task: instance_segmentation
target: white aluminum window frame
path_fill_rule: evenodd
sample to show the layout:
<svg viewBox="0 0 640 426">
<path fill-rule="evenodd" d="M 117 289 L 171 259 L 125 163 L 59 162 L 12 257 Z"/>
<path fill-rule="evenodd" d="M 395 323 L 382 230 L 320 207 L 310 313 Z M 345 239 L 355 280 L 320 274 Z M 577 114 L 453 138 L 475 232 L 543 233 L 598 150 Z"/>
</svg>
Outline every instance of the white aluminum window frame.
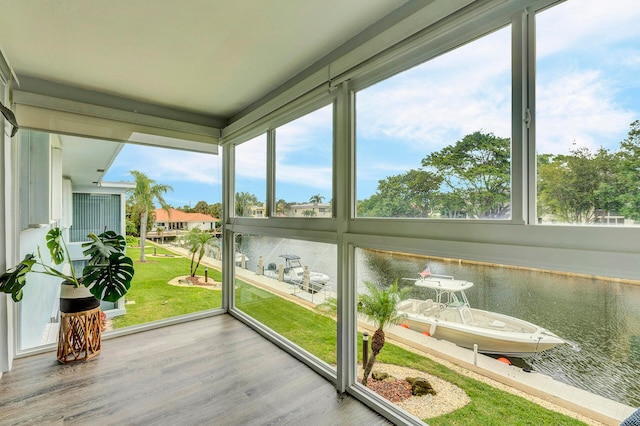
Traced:
<svg viewBox="0 0 640 426">
<path fill-rule="evenodd" d="M 534 13 L 558 2 L 551 0 L 527 1 L 477 2 L 467 9 L 455 13 L 396 46 L 333 78 L 328 84 L 335 97 L 334 118 L 334 181 L 335 219 L 327 222 L 313 220 L 291 221 L 271 217 L 266 219 L 232 218 L 233 172 L 233 143 L 248 138 L 243 130 L 233 129 L 233 139 L 221 138 L 225 147 L 224 172 L 227 207 L 225 276 L 226 306 L 230 313 L 255 327 L 282 347 L 287 349 L 334 383 L 339 391 L 347 391 L 366 403 L 379 409 L 391 420 L 422 425 L 419 420 L 364 390 L 356 381 L 356 299 L 354 260 L 356 248 L 372 248 L 587 274 L 640 280 L 638 245 L 640 229 L 578 226 L 544 226 L 536 224 L 535 139 L 535 118 L 535 42 Z M 355 186 L 354 95 L 356 91 L 498 29 L 511 24 L 512 44 L 512 219 L 504 221 L 455 221 L 419 219 L 355 218 Z M 231 250 L 234 232 L 246 232 L 262 235 L 286 236 L 313 241 L 334 241 L 338 246 L 338 362 L 337 374 L 324 370 L 318 361 L 263 325 L 236 310 L 233 305 L 233 267 Z M 283 116 L 277 111 L 259 118 L 258 125 L 287 116 L 300 116 L 309 112 L 302 101 L 287 103 Z"/>
</svg>

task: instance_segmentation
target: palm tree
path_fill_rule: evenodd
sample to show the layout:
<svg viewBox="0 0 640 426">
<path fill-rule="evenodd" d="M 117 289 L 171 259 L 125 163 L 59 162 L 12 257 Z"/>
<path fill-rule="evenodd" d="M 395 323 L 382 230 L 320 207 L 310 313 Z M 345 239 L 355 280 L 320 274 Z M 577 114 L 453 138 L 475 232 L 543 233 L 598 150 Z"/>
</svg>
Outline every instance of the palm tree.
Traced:
<svg viewBox="0 0 640 426">
<path fill-rule="evenodd" d="M 250 207 L 258 203 L 258 198 L 253 194 L 246 192 L 240 192 L 235 194 L 235 210 L 236 216 L 246 216 L 249 211 L 249 207 Z"/>
<path fill-rule="evenodd" d="M 308 217 L 313 217 L 317 215 L 314 209 L 308 209 L 303 211 L 303 216 Z"/>
<path fill-rule="evenodd" d="M 155 209 L 155 202 L 158 202 L 165 211 L 169 212 L 170 206 L 164 201 L 163 194 L 166 192 L 173 189 L 170 185 L 158 184 L 143 173 L 135 170 L 129 172 L 134 176 L 135 182 L 135 188 L 128 191 L 129 203 L 134 214 L 140 216 L 140 262 L 146 262 L 145 251 L 145 244 L 149 212 Z"/>
<path fill-rule="evenodd" d="M 393 285 L 386 289 L 379 289 L 375 284 L 368 282 L 364 282 L 369 292 L 358 296 L 358 310 L 368 318 L 377 328 L 371 340 L 371 347 L 372 353 L 365 367 L 363 375 L 362 384 L 366 386 L 368 377 L 371 372 L 378 355 L 385 343 L 385 336 L 384 329 L 387 325 L 396 323 L 405 315 L 398 315 L 396 307 L 405 292 L 398 289 L 398 283 L 396 279 Z"/>
<path fill-rule="evenodd" d="M 285 210 L 287 206 L 287 204 L 286 200 L 282 199 L 278 199 L 276 203 L 276 213 L 280 213 L 284 215 Z"/>
<path fill-rule="evenodd" d="M 187 235 L 187 242 L 190 253 L 192 253 L 190 269 L 190 276 L 195 277 L 198 268 L 201 260 L 205 254 L 205 250 L 208 244 L 213 237 L 213 234 L 201 231 L 199 228 L 193 228 Z M 196 254 L 198 254 L 198 258 L 197 263 L 195 260 Z"/>
<path fill-rule="evenodd" d="M 325 197 L 324 197 L 319 194 L 317 194 L 310 197 L 309 202 L 312 203 L 317 204 L 322 203 Z"/>
<path fill-rule="evenodd" d="M 156 228 L 156 232 L 160 235 L 161 239 L 161 245 L 164 245 L 164 227 L 160 227 L 162 226 Z"/>
</svg>

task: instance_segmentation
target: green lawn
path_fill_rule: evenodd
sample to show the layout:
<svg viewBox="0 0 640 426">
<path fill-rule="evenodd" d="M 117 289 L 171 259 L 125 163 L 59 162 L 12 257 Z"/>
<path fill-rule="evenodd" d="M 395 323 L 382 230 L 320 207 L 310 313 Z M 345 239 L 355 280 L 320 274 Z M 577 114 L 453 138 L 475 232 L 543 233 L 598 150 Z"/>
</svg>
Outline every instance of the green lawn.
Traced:
<svg viewBox="0 0 640 426">
<path fill-rule="evenodd" d="M 134 261 L 135 274 L 129 291 L 125 296 L 127 314 L 113 319 L 114 328 L 120 328 L 220 307 L 221 303 L 221 291 L 195 287 L 179 287 L 168 284 L 168 280 L 175 277 L 189 275 L 190 267 L 190 259 L 182 257 L 150 257 L 153 253 L 153 247 L 147 247 L 145 251 L 147 258 L 146 262 L 139 262 L 140 249 L 128 247 L 127 253 Z M 221 281 L 221 272 L 209 268 L 209 277 L 217 281 Z M 156 248 L 158 255 L 169 255 L 174 253 L 162 248 Z M 197 274 L 204 275 L 204 268 L 201 264 Z"/>
<path fill-rule="evenodd" d="M 424 371 L 442 378 L 462 388 L 472 400 L 470 404 L 450 414 L 423 420 L 431 425 L 584 425 L 580 421 L 546 409 L 525 399 L 500 390 L 486 384 L 459 374 L 429 359 L 387 342 L 378 358 L 380 362 L 404 366 Z M 127 315 L 114 319 L 114 325 L 119 328 L 209 309 L 221 306 L 221 292 L 194 287 L 178 287 L 167 284 L 169 279 L 178 276 L 188 275 L 190 259 L 179 257 L 147 257 L 147 262 L 139 262 L 139 249 L 128 248 L 126 253 L 134 259 L 135 277 L 125 299 L 136 303 L 127 305 Z M 238 308 L 329 364 L 336 364 L 336 325 L 335 321 L 237 279 L 236 302 Z M 217 281 L 221 280 L 221 272 L 210 269 L 210 276 Z M 158 247 L 157 254 L 172 254 L 166 250 Z M 358 354 L 361 354 L 361 334 L 358 339 Z M 147 247 L 146 254 L 153 254 L 153 247 Z M 201 265 L 199 273 L 204 273 Z"/>
</svg>

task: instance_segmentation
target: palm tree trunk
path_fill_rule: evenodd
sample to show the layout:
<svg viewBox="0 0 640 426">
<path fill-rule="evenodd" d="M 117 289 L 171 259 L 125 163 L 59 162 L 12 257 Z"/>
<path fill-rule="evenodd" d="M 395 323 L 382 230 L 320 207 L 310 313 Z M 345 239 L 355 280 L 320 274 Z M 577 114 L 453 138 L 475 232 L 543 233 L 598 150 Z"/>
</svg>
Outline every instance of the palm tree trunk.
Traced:
<svg viewBox="0 0 640 426">
<path fill-rule="evenodd" d="M 364 370 L 362 382 L 361 383 L 365 386 L 367 385 L 368 377 L 370 374 L 375 363 L 375 358 L 376 360 L 377 353 L 372 351 L 372 353 L 366 365 Z"/>
<path fill-rule="evenodd" d="M 145 251 L 146 232 L 148 217 L 148 213 L 146 210 L 142 212 L 140 219 L 140 262 L 146 262 Z"/>
<path fill-rule="evenodd" d="M 363 374 L 362 384 L 366 386 L 367 385 L 368 377 L 370 374 L 375 363 L 376 358 L 379 353 L 384 345 L 385 341 L 385 335 L 383 329 L 377 329 L 372 337 L 371 344 L 372 353 L 365 367 Z"/>
<path fill-rule="evenodd" d="M 190 273 L 191 277 L 195 277 L 195 273 L 197 269 L 197 265 L 195 269 L 194 268 L 194 261 L 196 253 L 194 252 L 192 255 L 190 265 Z"/>
</svg>

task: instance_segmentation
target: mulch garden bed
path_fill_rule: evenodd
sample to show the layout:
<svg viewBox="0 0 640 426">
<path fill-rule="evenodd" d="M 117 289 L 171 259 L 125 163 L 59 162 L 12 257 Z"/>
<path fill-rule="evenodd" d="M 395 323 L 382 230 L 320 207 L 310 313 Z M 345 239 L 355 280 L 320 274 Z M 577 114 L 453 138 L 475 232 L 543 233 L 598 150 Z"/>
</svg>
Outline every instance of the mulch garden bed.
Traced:
<svg viewBox="0 0 640 426">
<path fill-rule="evenodd" d="M 209 278 L 207 283 L 204 281 L 204 277 L 197 276 L 193 277 L 192 276 L 188 276 L 183 279 L 183 280 L 190 281 L 192 285 L 208 287 L 212 287 L 216 286 L 216 282 L 213 279 Z"/>
<path fill-rule="evenodd" d="M 387 380 L 376 380 L 370 377 L 367 383 L 367 387 L 386 399 L 394 403 L 397 403 L 412 397 L 412 387 L 410 383 L 403 379 Z"/>
</svg>

